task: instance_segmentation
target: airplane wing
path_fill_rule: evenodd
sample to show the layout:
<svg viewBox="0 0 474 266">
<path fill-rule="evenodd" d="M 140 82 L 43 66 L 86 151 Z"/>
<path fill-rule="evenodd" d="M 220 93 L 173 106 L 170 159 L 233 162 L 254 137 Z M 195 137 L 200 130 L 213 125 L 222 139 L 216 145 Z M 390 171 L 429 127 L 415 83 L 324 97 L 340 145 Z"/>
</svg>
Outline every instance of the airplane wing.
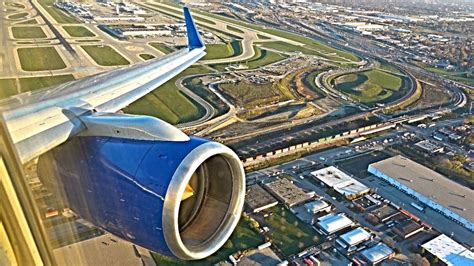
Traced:
<svg viewBox="0 0 474 266">
<path fill-rule="evenodd" d="M 83 131 L 86 126 L 83 118 L 96 113 L 115 113 L 152 91 L 190 66 L 205 55 L 205 46 L 202 40 L 188 8 L 184 6 L 184 11 L 188 40 L 188 47 L 157 59 L 107 72 L 66 83 L 60 86 L 37 92 L 21 94 L 0 102 L 0 107 L 21 161 L 26 162 L 57 146 Z M 158 121 L 154 121 L 154 128 L 162 128 L 158 133 L 163 133 L 163 128 L 167 128 L 166 124 Z M 103 119 L 100 121 L 114 121 L 114 119 Z M 172 131 L 167 135 L 174 135 L 177 131 Z"/>
<path fill-rule="evenodd" d="M 227 240 L 237 225 L 243 209 L 245 190 L 245 174 L 240 159 L 231 149 L 219 143 L 196 137 L 189 137 L 170 124 L 150 116 L 121 114 L 117 112 L 169 80 L 204 56 L 205 46 L 188 10 L 185 6 L 184 13 L 188 36 L 188 47 L 164 57 L 75 81 L 43 91 L 19 95 L 0 103 L 0 109 L 20 159 L 23 163 L 37 157 L 38 176 L 45 187 L 60 199 L 79 216 L 114 235 L 158 253 L 186 260 L 202 259 L 216 252 Z"/>
</svg>

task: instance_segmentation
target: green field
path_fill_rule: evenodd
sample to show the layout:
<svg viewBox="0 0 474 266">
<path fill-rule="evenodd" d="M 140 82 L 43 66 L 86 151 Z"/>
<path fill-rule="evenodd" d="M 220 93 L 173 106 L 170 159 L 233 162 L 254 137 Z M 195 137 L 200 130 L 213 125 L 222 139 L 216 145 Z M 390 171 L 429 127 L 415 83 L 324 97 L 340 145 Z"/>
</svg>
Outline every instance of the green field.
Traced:
<svg viewBox="0 0 474 266">
<path fill-rule="evenodd" d="M 249 109 L 287 99 L 279 90 L 273 83 L 259 84 L 259 85 L 245 81 L 239 81 L 233 84 L 229 83 L 220 84 L 219 87 L 228 97 L 232 98 L 232 101 L 238 105 Z"/>
<path fill-rule="evenodd" d="M 45 38 L 47 37 L 41 27 L 37 26 L 23 26 L 19 27 L 13 27 L 11 28 L 12 32 L 14 38 L 19 39 L 28 39 L 41 38 Z"/>
<path fill-rule="evenodd" d="M 38 24 L 38 23 L 36 19 L 30 19 L 25 21 L 17 23 L 16 24 L 16 25 L 27 24 Z"/>
<path fill-rule="evenodd" d="M 141 56 L 139 57 L 145 60 L 149 60 L 155 58 L 155 56 L 150 54 L 142 54 L 138 55 Z"/>
<path fill-rule="evenodd" d="M 154 42 L 150 43 L 149 44 L 149 45 L 158 50 L 164 53 L 164 54 L 168 54 L 174 52 L 175 50 L 169 46 L 165 44 L 161 43 Z"/>
<path fill-rule="evenodd" d="M 323 43 L 319 41 L 296 34 L 272 28 L 268 28 L 256 25 L 251 24 L 234 19 L 198 10 L 199 9 L 193 9 L 192 12 L 210 17 L 248 28 L 267 33 L 305 44 L 312 48 L 316 49 L 322 53 L 327 55 L 324 57 L 329 57 L 333 58 L 334 54 L 341 58 L 352 61 L 360 61 L 360 58 L 353 54 L 346 51 L 334 48 Z M 152 5 L 159 9 L 164 10 L 177 14 L 181 14 L 182 12 L 169 8 L 155 5 Z"/>
<path fill-rule="evenodd" d="M 37 90 L 61 84 L 70 81 L 74 80 L 74 76 L 70 74 L 65 74 L 67 75 L 48 76 L 40 77 L 25 78 L 21 78 L 19 79 L 21 90 L 21 92 L 24 92 Z"/>
<path fill-rule="evenodd" d="M 253 57 L 246 61 L 233 63 L 232 64 L 233 65 L 239 64 L 239 63 L 247 67 L 247 69 L 253 69 L 267 65 L 281 60 L 285 58 L 285 57 L 277 53 L 270 51 L 261 49 L 260 47 L 254 46 L 253 47 L 254 51 L 255 49 L 255 54 Z M 225 71 L 226 67 L 230 66 L 231 64 L 224 63 L 226 64 L 215 64 L 209 65 L 213 68 L 219 71 Z"/>
<path fill-rule="evenodd" d="M 391 73 L 398 74 L 402 74 L 402 72 L 397 68 L 396 67 L 386 63 L 380 63 L 379 69 L 384 70 Z"/>
<path fill-rule="evenodd" d="M 152 253 L 152 257 L 157 265 L 186 265 L 199 266 L 216 265 L 219 261 L 227 260 L 229 256 L 239 251 L 257 247 L 259 245 L 264 243 L 264 238 L 256 232 L 249 227 L 249 222 L 242 218 L 231 236 L 228 241 L 224 244 L 222 248 L 212 255 L 202 260 L 192 261 L 182 261 L 167 257 L 156 253 Z"/>
<path fill-rule="evenodd" d="M 81 48 L 83 48 L 96 63 L 103 66 L 109 66 L 128 65 L 129 61 L 119 54 L 116 50 L 109 46 L 105 45 L 82 45 Z"/>
<path fill-rule="evenodd" d="M 303 80 L 303 84 L 318 95 L 319 97 L 323 97 L 327 94 L 326 93 L 316 86 L 315 79 L 320 72 L 321 71 L 314 71 L 304 76 Z"/>
<path fill-rule="evenodd" d="M 404 91 L 401 90 L 404 84 L 404 78 L 376 69 L 353 74 L 348 74 L 337 77 L 329 82 L 335 87 L 335 88 L 347 94 L 356 100 L 366 104 L 385 103 L 393 100 L 403 95 Z"/>
<path fill-rule="evenodd" d="M 5 2 L 5 6 L 7 6 L 11 7 L 24 9 L 26 7 L 22 4 L 21 4 L 13 2 Z"/>
<path fill-rule="evenodd" d="M 22 69 L 26 71 L 56 70 L 66 68 L 65 64 L 54 47 L 37 47 L 33 48 L 18 48 L 17 50 L 21 66 Z"/>
<path fill-rule="evenodd" d="M 260 34 L 257 34 L 258 39 L 265 40 L 272 39 L 268 37 Z"/>
<path fill-rule="evenodd" d="M 241 54 L 242 50 L 241 46 L 240 41 L 234 40 L 234 41 L 224 44 L 210 44 L 206 45 L 206 52 L 207 54 L 201 59 L 204 60 L 208 60 L 233 57 Z"/>
<path fill-rule="evenodd" d="M 19 13 L 8 16 L 8 19 L 20 19 L 25 17 L 28 16 L 28 13 L 24 12 L 20 12 L 22 13 Z"/>
<path fill-rule="evenodd" d="M 55 0 L 38 0 L 38 2 L 58 23 L 79 23 L 79 21 L 75 19 L 75 18 L 61 10 L 55 7 L 54 6 Z"/>
<path fill-rule="evenodd" d="M 472 86 L 474 86 L 474 75 L 472 74 L 467 74 L 467 72 L 463 72 L 453 71 L 443 69 L 429 66 L 424 64 L 417 64 L 419 65 L 423 68 L 429 71 L 445 77 L 453 80 L 459 82 Z"/>
<path fill-rule="evenodd" d="M 97 36 L 93 33 L 88 29 L 82 26 L 63 26 L 63 29 L 72 37 L 92 37 Z"/>
<path fill-rule="evenodd" d="M 0 99 L 6 98 L 10 96 L 14 95 L 18 93 L 17 91 L 16 80 L 14 79 L 0 79 Z"/>
<path fill-rule="evenodd" d="M 173 124 L 191 121 L 200 117 L 204 114 L 205 110 L 191 99 L 190 99 L 180 92 L 175 85 L 175 81 L 180 77 L 194 74 L 205 73 L 209 73 L 210 70 L 201 66 L 191 66 L 176 77 L 167 82 L 145 96 L 124 109 L 125 113 L 148 115 L 156 117 Z"/>
<path fill-rule="evenodd" d="M 274 214 L 265 219 L 270 229 L 268 235 L 272 242 L 286 257 L 297 253 L 308 247 L 319 243 L 321 239 L 317 232 L 310 227 L 309 225 L 299 220 L 296 216 L 283 206 L 278 205 L 270 209 Z"/>
<path fill-rule="evenodd" d="M 242 33 L 242 34 L 245 32 L 240 29 L 229 25 L 228 24 L 227 29 L 238 33 Z"/>
<path fill-rule="evenodd" d="M 228 111 L 230 109 L 229 108 L 218 96 L 208 89 L 207 85 L 204 85 L 202 81 L 199 77 L 195 77 L 193 78 L 188 78 L 183 80 L 183 85 L 190 89 L 191 90 L 203 99 L 212 105 L 217 111 L 217 112 L 216 116 L 221 115 Z"/>
</svg>

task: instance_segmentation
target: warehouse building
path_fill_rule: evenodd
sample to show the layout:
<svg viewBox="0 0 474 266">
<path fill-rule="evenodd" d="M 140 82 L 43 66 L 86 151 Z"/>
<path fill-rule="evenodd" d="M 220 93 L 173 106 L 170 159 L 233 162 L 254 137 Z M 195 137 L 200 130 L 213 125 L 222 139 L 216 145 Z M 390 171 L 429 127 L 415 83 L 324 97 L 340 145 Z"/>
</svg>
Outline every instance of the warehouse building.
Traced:
<svg viewBox="0 0 474 266">
<path fill-rule="evenodd" d="M 361 244 L 367 241 L 371 238 L 371 234 L 362 228 L 358 227 L 340 236 L 336 241 L 337 244 L 341 247 L 348 252 L 354 251 Z"/>
<path fill-rule="evenodd" d="M 315 178 L 329 187 L 334 188 L 335 191 L 349 199 L 353 199 L 367 193 L 371 190 L 366 186 L 340 170 L 333 166 L 330 166 L 325 168 L 312 172 L 311 173 Z"/>
<path fill-rule="evenodd" d="M 422 245 L 425 250 L 431 254 L 436 257 L 446 265 L 474 265 L 474 253 L 457 242 L 447 236 L 443 234 L 429 241 Z"/>
<path fill-rule="evenodd" d="M 394 228 L 394 232 L 398 235 L 404 239 L 406 239 L 424 230 L 423 226 L 422 226 L 416 222 L 410 219 L 408 219 L 404 221 L 397 224 Z"/>
<path fill-rule="evenodd" d="M 278 201 L 271 195 L 266 191 L 260 186 L 260 185 L 257 184 L 247 187 L 245 202 L 249 208 L 253 213 L 256 213 L 268 208 L 272 207 L 278 204 Z"/>
<path fill-rule="evenodd" d="M 393 250 L 389 247 L 386 245 L 382 243 L 378 243 L 378 244 L 361 252 L 361 254 L 364 260 L 371 265 L 375 265 L 385 260 L 390 258 L 395 254 Z"/>
<path fill-rule="evenodd" d="M 326 202 L 320 199 L 316 199 L 318 200 L 311 201 L 305 204 L 305 207 L 308 212 L 312 214 L 316 214 L 322 212 L 330 212 L 331 208 L 331 206 Z"/>
<path fill-rule="evenodd" d="M 402 156 L 398 155 L 369 165 L 368 172 L 386 181 L 398 189 L 416 199 L 427 206 L 440 213 L 471 231 L 474 231 L 474 203 L 474 194 L 470 189 L 459 184 L 428 168 Z"/>
<path fill-rule="evenodd" d="M 343 214 L 342 213 L 336 214 L 332 213 L 318 218 L 318 222 L 317 224 L 318 228 L 320 228 L 325 235 L 331 235 L 341 230 L 351 226 L 355 223 Z"/>
<path fill-rule="evenodd" d="M 281 178 L 277 180 L 270 183 L 265 184 L 266 188 L 279 200 L 283 202 L 288 206 L 291 207 L 298 204 L 303 203 L 309 200 L 313 197 L 312 195 L 307 193 L 302 189 L 293 184 L 293 182 L 286 178 Z"/>
</svg>

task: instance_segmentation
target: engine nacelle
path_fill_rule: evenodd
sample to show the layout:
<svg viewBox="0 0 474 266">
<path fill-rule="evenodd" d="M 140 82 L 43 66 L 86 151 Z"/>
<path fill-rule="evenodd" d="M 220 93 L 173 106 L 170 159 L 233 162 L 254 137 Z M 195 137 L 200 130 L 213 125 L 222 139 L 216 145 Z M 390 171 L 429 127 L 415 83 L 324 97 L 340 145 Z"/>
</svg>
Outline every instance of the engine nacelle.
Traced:
<svg viewBox="0 0 474 266">
<path fill-rule="evenodd" d="M 243 208 L 245 189 L 245 177 L 241 162 L 233 151 L 221 144 L 192 136 L 188 141 L 155 141 L 108 137 L 83 136 L 73 138 L 64 144 L 39 157 L 38 167 L 40 175 L 45 185 L 55 191 L 73 211 L 98 227 L 126 240 L 155 252 L 185 260 L 200 259 L 213 254 L 227 241 L 238 222 Z"/>
</svg>

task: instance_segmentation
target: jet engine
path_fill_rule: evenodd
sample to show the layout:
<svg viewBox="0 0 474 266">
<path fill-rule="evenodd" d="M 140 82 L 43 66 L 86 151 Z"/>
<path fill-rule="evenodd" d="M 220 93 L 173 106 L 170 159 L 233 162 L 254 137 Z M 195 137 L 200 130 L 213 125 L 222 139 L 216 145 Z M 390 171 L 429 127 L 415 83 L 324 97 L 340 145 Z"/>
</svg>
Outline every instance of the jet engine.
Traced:
<svg viewBox="0 0 474 266">
<path fill-rule="evenodd" d="M 97 119 L 84 120 L 88 129 L 87 133 L 72 138 L 67 142 L 40 156 L 38 163 L 39 175 L 47 187 L 51 189 L 77 214 L 100 228 L 126 240 L 155 252 L 185 260 L 201 259 L 213 254 L 225 243 L 238 223 L 244 203 L 245 185 L 245 177 L 241 162 L 233 151 L 221 144 L 197 137 L 188 137 L 178 130 L 181 135 L 176 139 L 149 137 L 143 137 L 144 128 L 134 129 L 132 122 L 123 127 L 118 122 L 123 116 L 112 116 L 113 123 L 108 116 Z M 164 122 L 151 118 L 146 118 L 156 122 L 161 129 Z M 135 116 L 126 116 L 130 121 L 140 119 Z M 148 127 L 154 123 L 145 123 Z"/>
</svg>

